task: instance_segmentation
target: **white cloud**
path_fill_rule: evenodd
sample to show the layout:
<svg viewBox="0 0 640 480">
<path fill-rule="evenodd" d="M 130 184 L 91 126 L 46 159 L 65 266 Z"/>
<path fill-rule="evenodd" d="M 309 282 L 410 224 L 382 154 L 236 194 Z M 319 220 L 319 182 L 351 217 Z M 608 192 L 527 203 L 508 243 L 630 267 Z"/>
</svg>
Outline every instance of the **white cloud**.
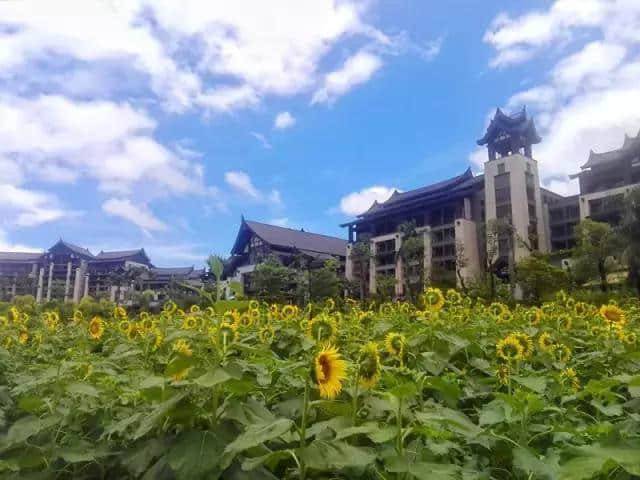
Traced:
<svg viewBox="0 0 640 480">
<path fill-rule="evenodd" d="M 33 247 L 17 243 L 11 242 L 8 238 L 7 234 L 4 230 L 0 229 L 0 251 L 5 252 L 42 252 L 43 249 Z"/>
<path fill-rule="evenodd" d="M 372 186 L 359 191 L 350 193 L 341 198 L 339 205 L 339 210 L 346 215 L 353 216 L 359 215 L 369 209 L 375 201 L 382 202 L 386 201 L 392 194 L 397 189 L 392 187 L 380 186 Z"/>
<path fill-rule="evenodd" d="M 24 227 L 31 227 L 50 222 L 79 215 L 81 212 L 76 212 L 63 208 L 55 196 L 44 192 L 29 190 L 8 184 L 0 184 L 0 198 L 3 200 L 0 203 L 0 213 L 2 213 L 2 223 L 7 226 Z"/>
<path fill-rule="evenodd" d="M 124 198 L 110 198 L 101 206 L 104 212 L 111 216 L 122 218 L 138 226 L 143 232 L 147 233 L 155 231 L 164 231 L 168 228 L 166 224 L 156 217 L 146 206 L 133 204 L 130 199 Z"/>
<path fill-rule="evenodd" d="M 343 95 L 356 86 L 367 81 L 382 65 L 382 60 L 377 56 L 364 51 L 360 51 L 347 59 L 339 69 L 329 73 L 325 77 L 322 85 L 314 94 L 311 103 L 333 103 L 338 97 Z"/>
<path fill-rule="evenodd" d="M 273 148 L 271 144 L 264 135 L 258 132 L 250 132 L 250 135 L 257 139 L 262 145 L 264 149 L 271 149 Z"/>
<path fill-rule="evenodd" d="M 192 159 L 182 158 L 159 143 L 152 137 L 156 124 L 144 111 L 134 108 L 125 102 L 119 103 L 108 101 L 74 101 L 58 95 L 45 95 L 28 99 L 12 96 L 0 96 L 0 158 L 10 159 L 23 175 L 37 178 L 45 182 L 72 182 L 81 178 L 96 180 L 101 190 L 127 192 L 134 187 L 147 189 L 149 194 L 157 195 L 161 192 L 179 194 L 198 192 L 202 190 L 200 165 Z"/>
<path fill-rule="evenodd" d="M 282 217 L 278 218 L 274 218 L 270 220 L 267 221 L 268 224 L 274 225 L 282 227 L 290 227 L 289 220 L 287 217 Z"/>
<path fill-rule="evenodd" d="M 256 199 L 261 199 L 261 193 L 255 188 L 249 175 L 244 172 L 238 171 L 230 171 L 225 173 L 225 181 L 231 188 L 240 193 Z"/>
<path fill-rule="evenodd" d="M 560 57 L 543 83 L 511 96 L 507 104 L 508 109 L 514 110 L 525 104 L 534 115 L 543 143 L 534 147 L 534 156 L 538 159 L 543 185 L 560 193 L 578 193 L 577 182 L 568 179 L 568 175 L 578 172 L 587 159 L 591 149 L 600 152 L 618 148 L 622 145 L 625 133 L 635 135 L 640 128 L 640 111 L 629 106 L 640 104 L 640 34 L 640 2 L 627 0 L 557 0 L 547 11 L 526 14 L 516 19 L 501 15 L 484 38 L 495 47 L 499 56 L 516 48 L 524 48 L 530 57 L 560 39 L 571 39 L 575 50 Z M 472 163 L 478 163 L 481 156 L 474 152 L 471 156 Z"/>
<path fill-rule="evenodd" d="M 286 129 L 291 127 L 295 125 L 296 120 L 288 111 L 284 111 L 277 114 L 274 121 L 274 127 L 277 129 Z"/>
<path fill-rule="evenodd" d="M 282 204 L 282 200 L 281 193 L 278 189 L 273 189 L 269 194 L 267 198 L 268 202 L 276 206 L 281 206 Z"/>
</svg>

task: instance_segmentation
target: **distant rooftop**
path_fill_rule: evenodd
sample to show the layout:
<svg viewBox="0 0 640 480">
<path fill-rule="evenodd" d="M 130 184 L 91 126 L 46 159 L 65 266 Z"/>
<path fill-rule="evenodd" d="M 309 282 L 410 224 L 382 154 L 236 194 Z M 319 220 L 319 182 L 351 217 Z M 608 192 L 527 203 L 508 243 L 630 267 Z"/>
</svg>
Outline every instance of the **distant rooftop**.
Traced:
<svg viewBox="0 0 640 480">
<path fill-rule="evenodd" d="M 626 134 L 624 140 L 622 147 L 618 149 L 601 153 L 596 153 L 591 149 L 588 160 L 581 168 L 584 170 L 595 166 L 599 166 L 607 163 L 636 158 L 640 155 L 640 130 L 635 137 L 630 137 Z"/>
</svg>

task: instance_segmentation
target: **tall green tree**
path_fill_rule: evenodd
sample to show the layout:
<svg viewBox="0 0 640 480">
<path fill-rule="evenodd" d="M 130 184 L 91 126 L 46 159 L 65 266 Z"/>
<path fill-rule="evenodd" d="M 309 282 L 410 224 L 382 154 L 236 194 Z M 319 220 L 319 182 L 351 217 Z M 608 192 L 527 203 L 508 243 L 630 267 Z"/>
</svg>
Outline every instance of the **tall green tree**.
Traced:
<svg viewBox="0 0 640 480">
<path fill-rule="evenodd" d="M 359 294 L 360 300 L 364 301 L 367 295 L 369 282 L 369 265 L 372 260 L 372 255 L 369 241 L 359 241 L 353 244 L 350 254 L 350 259 L 353 263 L 355 269 L 357 273 L 357 277 L 356 281 Z"/>
<path fill-rule="evenodd" d="M 547 258 L 539 254 L 535 253 L 519 261 L 516 267 L 516 280 L 522 289 L 524 299 L 533 302 L 540 302 L 545 295 L 567 287 L 569 283 L 568 275 L 565 271 L 552 265 L 548 262 Z"/>
<path fill-rule="evenodd" d="M 309 275 L 309 290 L 311 300 L 315 302 L 328 298 L 336 298 L 340 296 L 343 284 L 338 275 L 339 263 L 334 259 L 330 259 L 325 262 L 322 268 L 311 271 Z"/>
<path fill-rule="evenodd" d="M 600 222 L 589 219 L 585 219 L 576 226 L 576 230 L 577 245 L 574 254 L 578 261 L 587 266 L 592 265 L 597 273 L 600 283 L 600 287 L 603 292 L 609 289 L 607 278 L 609 259 L 615 255 L 619 255 L 623 246 L 621 237 L 608 223 Z"/>
<path fill-rule="evenodd" d="M 410 301 L 415 302 L 419 294 L 423 291 L 425 283 L 424 253 L 424 241 L 422 235 L 418 234 L 415 222 L 412 221 L 403 223 L 398 227 L 401 234 L 401 244 L 397 255 L 402 259 L 403 277 L 403 290 Z"/>
<path fill-rule="evenodd" d="M 640 188 L 635 188 L 629 193 L 625 199 L 625 212 L 620 229 L 620 233 L 624 241 L 625 247 L 625 255 L 628 266 L 628 274 L 627 281 L 635 289 L 640 297 Z"/>
<path fill-rule="evenodd" d="M 253 283 L 256 294 L 259 299 L 269 302 L 291 302 L 295 295 L 296 271 L 285 266 L 274 256 L 269 256 L 266 260 L 257 266 L 253 273 Z"/>
</svg>

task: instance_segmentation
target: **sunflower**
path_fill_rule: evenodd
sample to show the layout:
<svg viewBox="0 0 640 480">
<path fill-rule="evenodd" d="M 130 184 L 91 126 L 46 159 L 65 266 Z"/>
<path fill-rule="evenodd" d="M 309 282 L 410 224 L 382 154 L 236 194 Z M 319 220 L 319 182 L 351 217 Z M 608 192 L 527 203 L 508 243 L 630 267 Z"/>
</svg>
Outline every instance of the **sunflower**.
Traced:
<svg viewBox="0 0 640 480">
<path fill-rule="evenodd" d="M 563 344 L 558 344 L 554 350 L 554 354 L 557 361 L 563 363 L 567 363 L 571 358 L 572 354 L 571 350 L 567 345 Z"/>
<path fill-rule="evenodd" d="M 625 344 L 629 345 L 633 345 L 636 344 L 637 340 L 637 336 L 635 332 L 629 332 L 624 335 L 622 340 Z"/>
<path fill-rule="evenodd" d="M 292 305 L 285 305 L 282 309 L 282 315 L 284 320 L 289 320 L 291 319 L 297 314 L 298 310 L 296 306 Z"/>
<path fill-rule="evenodd" d="M 589 308 L 586 303 L 582 302 L 577 302 L 574 306 L 574 311 L 576 315 L 582 317 L 589 313 Z"/>
<path fill-rule="evenodd" d="M 313 340 L 320 342 L 332 342 L 337 335 L 337 324 L 335 320 L 332 316 L 324 314 L 319 314 L 306 324 L 306 335 Z"/>
<path fill-rule="evenodd" d="M 526 311 L 525 315 L 525 319 L 532 325 L 538 325 L 541 321 L 542 317 L 542 313 L 540 309 L 534 307 Z"/>
<path fill-rule="evenodd" d="M 237 311 L 235 310 L 227 310 L 223 315 L 223 322 L 231 323 L 236 324 L 238 323 L 239 315 Z"/>
<path fill-rule="evenodd" d="M 252 316 L 247 312 L 246 312 L 241 315 L 240 315 L 238 323 L 241 327 L 248 328 L 252 326 L 254 321 Z"/>
<path fill-rule="evenodd" d="M 380 305 L 379 309 L 379 313 L 383 315 L 388 316 L 392 314 L 393 312 L 393 306 L 390 302 L 385 302 Z"/>
<path fill-rule="evenodd" d="M 183 318 L 182 324 L 182 328 L 187 330 L 191 330 L 195 329 L 198 325 L 198 320 L 195 316 L 191 315 L 188 315 Z"/>
<path fill-rule="evenodd" d="M 323 309 L 327 312 L 331 312 L 334 310 L 335 310 L 336 305 L 334 299 L 329 297 L 325 300 L 325 304 Z"/>
<path fill-rule="evenodd" d="M 503 313 L 508 311 L 508 308 L 503 304 L 499 302 L 494 302 L 489 305 L 488 309 L 490 313 L 496 317 L 500 317 Z"/>
<path fill-rule="evenodd" d="M 573 320 L 571 316 L 567 314 L 563 314 L 558 316 L 556 320 L 558 327 L 566 331 L 571 330 L 573 322 Z"/>
<path fill-rule="evenodd" d="M 248 310 L 248 313 L 251 317 L 254 322 L 257 322 L 260 318 L 261 314 L 260 310 L 256 308 L 254 310 L 253 308 Z"/>
<path fill-rule="evenodd" d="M 381 372 L 381 365 L 377 342 L 369 342 L 361 349 L 359 363 L 359 376 L 361 385 L 367 388 L 372 388 L 379 380 Z"/>
<path fill-rule="evenodd" d="M 561 372 L 561 376 L 563 379 L 570 383 L 571 387 L 575 390 L 579 390 L 580 384 L 575 368 L 567 368 Z"/>
<path fill-rule="evenodd" d="M 44 318 L 44 322 L 47 329 L 52 332 L 56 331 L 58 327 L 59 323 L 59 317 L 56 312 L 45 312 Z"/>
<path fill-rule="evenodd" d="M 520 341 L 512 335 L 510 335 L 497 342 L 496 346 L 496 352 L 499 357 L 508 362 L 515 360 L 522 360 L 524 357 L 524 349 Z"/>
<path fill-rule="evenodd" d="M 237 324 L 228 322 L 224 322 L 216 329 L 215 333 L 217 341 L 223 344 L 227 345 L 236 341 L 237 337 Z"/>
<path fill-rule="evenodd" d="M 249 303 L 249 309 L 252 310 L 259 310 L 259 302 L 256 300 L 250 300 Z"/>
<path fill-rule="evenodd" d="M 399 359 L 402 359 L 406 350 L 406 339 L 404 335 L 394 332 L 390 332 L 385 338 L 385 347 L 388 353 L 393 356 Z"/>
<path fill-rule="evenodd" d="M 123 320 L 119 322 L 118 327 L 119 331 L 124 334 L 127 335 L 132 328 L 132 323 L 128 320 Z"/>
<path fill-rule="evenodd" d="M 263 327 L 258 333 L 258 338 L 262 344 L 267 344 L 271 343 L 275 335 L 275 332 L 273 328 L 274 327 L 268 326 Z"/>
<path fill-rule="evenodd" d="M 29 334 L 26 330 L 22 330 L 24 331 L 21 331 L 18 337 L 18 341 L 21 345 L 25 345 L 28 342 L 29 338 Z"/>
<path fill-rule="evenodd" d="M 446 295 L 446 299 L 449 303 L 454 304 L 458 304 L 462 302 L 462 297 L 460 293 L 456 290 L 452 288 L 451 288 L 447 290 Z"/>
<path fill-rule="evenodd" d="M 99 316 L 95 316 L 89 323 L 88 329 L 89 335 L 92 339 L 99 340 L 103 335 L 105 330 L 105 326 L 103 320 Z"/>
<path fill-rule="evenodd" d="M 164 340 L 164 337 L 160 329 L 156 328 L 153 331 L 154 338 L 153 343 L 152 350 L 155 351 L 160 348 Z"/>
<path fill-rule="evenodd" d="M 528 357 L 532 355 L 534 350 L 533 342 L 530 337 L 530 336 L 522 332 L 518 332 L 511 335 L 519 341 L 523 348 L 523 357 Z"/>
<path fill-rule="evenodd" d="M 139 323 L 140 326 L 143 331 L 147 332 L 151 331 L 154 327 L 155 323 L 153 319 L 148 315 L 143 317 L 141 314 L 141 320 Z"/>
<path fill-rule="evenodd" d="M 501 385 L 507 385 L 509 380 L 509 368 L 507 365 L 501 364 L 498 368 L 497 372 L 497 376 Z"/>
<path fill-rule="evenodd" d="M 195 314 L 200 312 L 200 307 L 197 305 L 192 305 L 189 310 L 190 310 L 190 313 Z"/>
<path fill-rule="evenodd" d="M 276 304 L 271 304 L 269 308 L 269 311 L 271 315 L 275 318 L 278 318 L 279 316 L 279 306 Z"/>
<path fill-rule="evenodd" d="M 132 325 L 128 332 L 127 333 L 127 338 L 131 341 L 135 340 L 141 333 L 141 332 L 138 326 L 134 324 L 132 324 Z"/>
<path fill-rule="evenodd" d="M 565 291 L 563 290 L 561 290 L 556 293 L 556 301 L 561 304 L 566 304 L 568 297 Z"/>
<path fill-rule="evenodd" d="M 445 300 L 443 295 L 440 289 L 436 288 L 430 287 L 425 292 L 423 296 L 423 301 L 428 310 L 435 312 L 439 311 L 445 304 Z"/>
<path fill-rule="evenodd" d="M 600 314 L 607 323 L 611 326 L 616 327 L 620 327 L 626 324 L 626 317 L 623 311 L 618 306 L 610 304 L 608 305 L 603 305 L 600 309 Z"/>
<path fill-rule="evenodd" d="M 8 313 L 8 317 L 10 322 L 13 323 L 18 323 L 20 319 L 20 313 L 17 307 L 13 306 L 9 308 Z"/>
<path fill-rule="evenodd" d="M 116 318 L 124 319 L 128 317 L 126 310 L 121 306 L 116 306 L 113 312 L 113 316 Z"/>
<path fill-rule="evenodd" d="M 500 313 L 497 317 L 497 321 L 500 323 L 510 323 L 513 318 L 513 313 L 512 315 L 511 311 L 505 309 L 505 310 Z"/>
<path fill-rule="evenodd" d="M 318 353 L 315 357 L 314 366 L 312 373 L 313 379 L 318 386 L 321 398 L 329 399 L 333 399 L 342 391 L 342 382 L 346 377 L 347 364 L 341 357 L 337 349 L 329 344 L 326 344 Z"/>
<path fill-rule="evenodd" d="M 176 303 L 170 300 L 164 304 L 163 308 L 163 312 L 169 315 L 173 314 L 176 311 L 177 307 Z"/>
<path fill-rule="evenodd" d="M 173 345 L 172 350 L 182 355 L 189 357 L 191 357 L 193 353 L 188 341 L 184 339 L 178 339 Z"/>
<path fill-rule="evenodd" d="M 7 327 L 9 325 L 9 321 L 7 317 L 5 316 L 0 315 L 0 324 L 1 324 L 5 327 Z"/>
<path fill-rule="evenodd" d="M 538 341 L 538 346 L 541 351 L 546 352 L 551 352 L 554 348 L 554 342 L 552 337 L 549 332 L 544 332 L 539 336 Z"/>
<path fill-rule="evenodd" d="M 73 322 L 73 323 L 77 324 L 83 321 L 84 319 L 84 315 L 82 311 L 77 309 L 76 308 L 73 312 L 73 318 L 72 316 Z"/>
</svg>

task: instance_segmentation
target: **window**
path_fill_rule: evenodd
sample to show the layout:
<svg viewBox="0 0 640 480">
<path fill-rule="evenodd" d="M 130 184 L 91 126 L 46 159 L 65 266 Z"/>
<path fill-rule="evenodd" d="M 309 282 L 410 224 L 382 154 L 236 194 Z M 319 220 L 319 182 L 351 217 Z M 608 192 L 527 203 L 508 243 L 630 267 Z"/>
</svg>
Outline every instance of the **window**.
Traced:
<svg viewBox="0 0 640 480">
<path fill-rule="evenodd" d="M 497 165 L 498 174 L 504 174 L 505 172 L 505 167 L 504 163 L 501 163 Z"/>
<path fill-rule="evenodd" d="M 528 204 L 528 208 L 529 218 L 533 220 L 534 219 L 536 219 L 536 209 L 535 205 L 531 204 Z"/>
<path fill-rule="evenodd" d="M 554 210 L 550 210 L 550 220 L 551 222 L 555 222 L 562 221 L 564 218 L 564 211 L 561 209 L 552 209 Z"/>
<path fill-rule="evenodd" d="M 508 218 L 510 219 L 512 217 L 511 212 L 511 204 L 506 204 L 496 207 L 496 217 L 500 219 L 504 218 Z"/>
</svg>

